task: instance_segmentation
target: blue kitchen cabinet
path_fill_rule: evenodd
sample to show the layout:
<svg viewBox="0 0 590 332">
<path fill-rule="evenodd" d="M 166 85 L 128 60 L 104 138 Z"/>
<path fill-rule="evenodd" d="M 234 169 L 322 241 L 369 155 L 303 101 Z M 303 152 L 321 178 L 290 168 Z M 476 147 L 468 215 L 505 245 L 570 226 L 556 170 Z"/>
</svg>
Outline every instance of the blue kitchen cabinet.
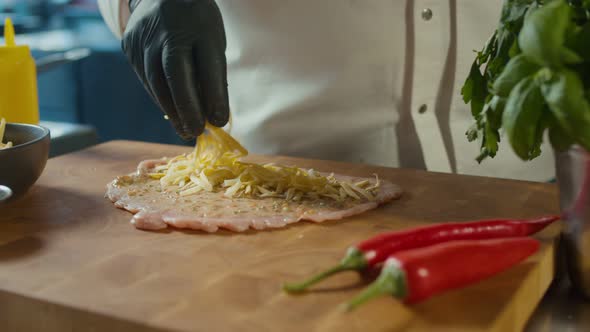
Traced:
<svg viewBox="0 0 590 332">
<path fill-rule="evenodd" d="M 60 122 L 66 122 L 75 123 L 79 122 L 77 111 L 77 95 L 78 91 L 76 81 L 76 66 L 72 64 L 65 64 L 54 70 L 39 74 L 37 79 L 38 83 L 38 92 L 40 115 L 42 120 Z M 39 58 L 49 54 L 52 52 L 33 51 L 33 57 Z"/>
<path fill-rule="evenodd" d="M 182 141 L 178 136 L 168 121 L 164 119 L 163 114 L 151 99 L 121 52 L 105 51 L 98 51 L 78 63 L 79 71 L 78 75 L 79 103 L 78 107 L 80 122 L 92 125 L 97 128 L 101 140 L 126 139 L 175 144 L 193 144 Z"/>
<path fill-rule="evenodd" d="M 38 88 L 41 120 L 87 124 L 96 128 L 100 141 L 119 139 L 137 140 L 162 143 L 191 145 L 195 142 L 185 142 L 178 137 L 170 124 L 163 118 L 163 114 L 151 99 L 136 76 L 126 59 L 119 49 L 93 49 L 90 56 L 75 63 L 63 65 L 55 69 L 38 75 Z M 40 57 L 49 53 L 35 50 L 32 55 Z"/>
</svg>

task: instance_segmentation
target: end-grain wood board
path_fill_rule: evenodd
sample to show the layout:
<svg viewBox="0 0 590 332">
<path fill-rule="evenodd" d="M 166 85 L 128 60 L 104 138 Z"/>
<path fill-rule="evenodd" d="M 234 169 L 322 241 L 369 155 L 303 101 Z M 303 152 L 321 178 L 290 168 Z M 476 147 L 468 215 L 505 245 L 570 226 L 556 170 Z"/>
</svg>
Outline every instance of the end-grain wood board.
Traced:
<svg viewBox="0 0 590 332">
<path fill-rule="evenodd" d="M 318 224 L 303 222 L 278 230 L 237 234 L 226 231 L 211 234 L 189 231 L 148 232 L 136 230 L 129 222 L 132 214 L 115 208 L 104 196 L 105 185 L 116 176 L 133 171 L 140 160 L 175 155 L 190 150 L 184 147 L 123 141 L 114 141 L 79 152 L 50 160 L 41 178 L 24 198 L 0 208 L 0 331 L 11 331 L 283 331 L 520 331 L 550 283 L 553 275 L 555 243 L 560 227 L 557 223 L 536 236 L 544 242 L 540 252 L 518 266 L 478 284 L 439 296 L 419 305 L 408 307 L 391 298 L 380 298 L 351 313 L 343 313 L 338 306 L 359 292 L 365 284 L 355 272 L 341 275 L 321 284 L 317 290 L 304 296 L 288 296 L 281 292 L 280 282 L 300 280 L 338 261 L 347 246 L 379 232 L 438 222 L 500 217 L 529 217 L 558 212 L 557 191 L 553 185 L 329 162 L 277 157 L 253 156 L 253 160 L 278 162 L 345 174 L 369 176 L 375 173 L 402 186 L 405 192 L 402 198 L 378 209 L 352 218 Z"/>
</svg>

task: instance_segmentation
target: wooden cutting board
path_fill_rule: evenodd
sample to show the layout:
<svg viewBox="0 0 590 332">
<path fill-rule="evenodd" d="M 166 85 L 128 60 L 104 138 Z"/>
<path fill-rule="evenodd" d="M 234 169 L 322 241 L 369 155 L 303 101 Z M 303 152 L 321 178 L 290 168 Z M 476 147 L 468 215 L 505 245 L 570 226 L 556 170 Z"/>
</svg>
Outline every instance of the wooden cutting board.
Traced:
<svg viewBox="0 0 590 332">
<path fill-rule="evenodd" d="M 209 331 L 520 331 L 550 283 L 554 268 L 554 251 L 559 225 L 554 225 L 537 235 L 544 242 L 541 251 L 519 266 L 476 285 L 439 296 L 419 305 L 408 307 L 385 296 L 351 313 L 340 312 L 337 306 L 359 292 L 364 285 L 356 273 L 344 274 L 322 284 L 317 291 L 304 296 L 287 296 L 280 289 L 281 282 L 299 280 L 337 262 L 348 245 L 380 232 L 437 222 L 499 217 L 529 217 L 558 212 L 557 189 L 552 185 L 374 167 L 331 162 L 272 157 L 256 157 L 252 159 L 278 162 L 345 174 L 368 176 L 375 173 L 402 186 L 406 192 L 401 200 L 360 216 L 321 224 L 304 222 L 280 230 L 237 234 L 224 231 L 214 234 L 186 231 L 149 232 L 136 230 L 129 223 L 132 214 L 117 209 L 104 196 L 105 184 L 118 175 L 133 171 L 140 160 L 175 155 L 189 150 L 183 147 L 116 141 L 49 161 L 42 177 L 26 197 L 0 209 L 0 330 L 9 331 Z"/>
</svg>

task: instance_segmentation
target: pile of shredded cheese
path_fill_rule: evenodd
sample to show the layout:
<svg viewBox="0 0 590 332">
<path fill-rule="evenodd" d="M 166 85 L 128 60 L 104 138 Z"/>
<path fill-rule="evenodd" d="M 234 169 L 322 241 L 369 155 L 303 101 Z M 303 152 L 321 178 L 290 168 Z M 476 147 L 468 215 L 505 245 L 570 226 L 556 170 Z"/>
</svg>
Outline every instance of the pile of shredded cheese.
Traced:
<svg viewBox="0 0 590 332">
<path fill-rule="evenodd" d="M 222 129 L 207 124 L 205 133 L 198 137 L 196 147 L 192 153 L 178 156 L 171 159 L 166 164 L 154 167 L 154 172 L 149 174 L 153 179 L 159 179 L 163 188 L 177 186 L 180 195 L 184 196 L 198 193 L 202 191 L 215 192 L 223 190 L 226 197 L 275 197 L 295 201 L 303 199 L 317 199 L 325 197 L 340 201 L 348 198 L 374 200 L 379 186 L 379 180 L 377 176 L 375 182 L 364 180 L 355 183 L 337 180 L 334 175 L 324 176 L 316 171 L 270 164 L 262 165 L 239 160 L 248 154 L 247 150 Z"/>
<path fill-rule="evenodd" d="M 9 148 L 13 146 L 13 143 L 11 142 L 3 143 L 3 139 L 5 130 L 6 122 L 4 118 L 0 118 L 0 149 L 2 149 Z"/>
</svg>

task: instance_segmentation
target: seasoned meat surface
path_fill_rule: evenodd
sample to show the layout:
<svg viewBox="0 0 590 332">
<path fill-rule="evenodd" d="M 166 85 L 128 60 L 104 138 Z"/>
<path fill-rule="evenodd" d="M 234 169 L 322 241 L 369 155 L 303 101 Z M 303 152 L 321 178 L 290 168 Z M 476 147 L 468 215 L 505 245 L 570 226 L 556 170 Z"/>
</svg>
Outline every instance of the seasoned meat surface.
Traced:
<svg viewBox="0 0 590 332">
<path fill-rule="evenodd" d="M 147 175 L 151 169 L 163 161 L 149 160 L 139 164 L 137 173 L 120 176 L 107 185 L 106 196 L 118 207 L 135 214 L 130 222 L 138 229 L 157 230 L 169 227 L 200 230 L 213 233 L 220 228 L 241 232 L 250 228 L 258 230 L 283 227 L 288 224 L 304 220 L 318 222 L 341 219 L 350 216 L 359 214 L 399 197 L 402 193 L 399 187 L 387 181 L 381 181 L 375 201 L 347 199 L 341 202 L 328 198 L 324 198 L 312 200 L 288 201 L 282 198 L 271 198 L 225 197 L 223 191 L 215 192 L 200 192 L 194 195 L 180 196 L 176 187 L 162 188 L 159 181 Z M 374 183 L 375 179 L 355 178 L 346 176 L 334 175 L 338 180 L 355 181 L 368 180 Z"/>
</svg>

